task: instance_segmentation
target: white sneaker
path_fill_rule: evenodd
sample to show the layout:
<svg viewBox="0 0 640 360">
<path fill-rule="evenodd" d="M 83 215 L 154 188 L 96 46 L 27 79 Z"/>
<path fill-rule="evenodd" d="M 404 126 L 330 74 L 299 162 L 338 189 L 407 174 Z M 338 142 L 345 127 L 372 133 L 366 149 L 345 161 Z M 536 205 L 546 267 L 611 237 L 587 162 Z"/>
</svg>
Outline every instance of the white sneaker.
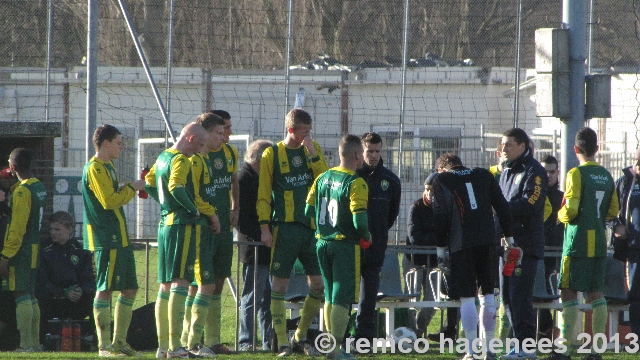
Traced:
<svg viewBox="0 0 640 360">
<path fill-rule="evenodd" d="M 529 353 L 523 351 L 525 350 L 522 350 L 518 353 L 515 352 L 515 348 L 514 348 L 507 354 L 501 356 L 500 359 L 503 360 L 512 360 L 533 359 L 537 359 L 537 356 L 535 352 Z"/>
<path fill-rule="evenodd" d="M 167 350 L 165 350 L 159 347 L 156 352 L 155 358 L 167 358 Z"/>
</svg>

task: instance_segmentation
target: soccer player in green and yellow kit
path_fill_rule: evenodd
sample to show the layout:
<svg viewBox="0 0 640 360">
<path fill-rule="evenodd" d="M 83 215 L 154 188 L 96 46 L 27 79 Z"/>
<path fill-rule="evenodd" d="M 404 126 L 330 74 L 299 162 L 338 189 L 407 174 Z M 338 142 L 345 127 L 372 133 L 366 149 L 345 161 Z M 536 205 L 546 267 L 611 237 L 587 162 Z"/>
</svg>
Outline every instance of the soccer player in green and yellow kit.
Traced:
<svg viewBox="0 0 640 360">
<path fill-rule="evenodd" d="M 316 232 L 317 243 L 316 248 L 324 285 L 325 303 L 325 323 L 327 331 L 331 333 L 336 341 L 334 350 L 327 355 L 327 359 L 353 359 L 354 357 L 340 349 L 348 323 L 351 304 L 358 303 L 360 290 L 360 237 L 370 242 L 367 213 L 368 195 L 368 184 L 354 172 L 363 165 L 363 148 L 360 138 L 354 135 L 345 135 L 339 145 L 340 166 L 331 169 L 320 175 L 313 184 L 307 198 L 306 214 L 314 218 L 317 225 Z"/>
<path fill-rule="evenodd" d="M 238 165 L 238 153 L 236 148 L 228 144 L 231 128 L 230 116 L 226 111 L 218 110 L 212 110 L 209 114 L 217 118 L 213 121 L 209 121 L 205 128 L 210 135 L 210 140 L 203 151 L 210 175 L 210 182 L 206 186 L 207 201 L 215 207 L 220 221 L 220 234 L 213 237 L 213 260 L 215 284 L 209 310 L 209 314 L 204 328 L 204 344 L 217 354 L 229 354 L 230 350 L 220 343 L 221 317 L 221 295 L 226 277 L 231 276 L 231 269 L 233 254 L 233 228 L 237 222 L 237 212 L 239 200 L 237 175 Z"/>
<path fill-rule="evenodd" d="M 605 233 L 605 221 L 617 217 L 619 204 L 611 174 L 594 160 L 598 148 L 597 135 L 591 128 L 583 127 L 576 133 L 574 149 L 580 165 L 570 170 L 566 177 L 564 203 L 558 213 L 558 220 L 566 224 L 565 228 L 559 284 L 561 290 L 563 327 L 561 333 L 566 342 L 567 351 L 555 350 L 548 359 L 555 360 L 570 359 L 571 349 L 571 341 L 574 337 L 573 329 L 578 313 L 577 291 L 587 292 L 593 310 L 592 327 L 594 335 L 605 332 L 607 320 L 607 306 L 602 292 L 604 285 L 604 277 L 607 253 L 607 241 Z M 590 354 L 589 360 L 602 359 L 599 354 Z"/>
<path fill-rule="evenodd" d="M 47 193 L 43 185 L 37 178 L 31 176 L 31 164 L 32 156 L 28 149 L 18 148 L 12 151 L 9 158 L 9 167 L 12 175 L 18 178 L 18 182 L 11 187 L 9 201 L 11 212 L 8 225 L 4 237 L 4 245 L 0 252 L 0 279 L 2 279 L 2 290 L 11 292 L 15 300 L 16 306 L 16 318 L 17 328 L 20 334 L 20 344 L 16 351 L 36 351 L 40 349 L 39 336 L 40 310 L 35 295 L 36 276 L 39 259 L 39 250 L 40 230 Z"/>
<path fill-rule="evenodd" d="M 138 288 L 133 250 L 128 237 L 124 211 L 122 207 L 134 197 L 137 191 L 144 189 L 145 184 L 143 180 L 138 180 L 121 187 L 112 161 L 119 158 L 123 145 L 120 131 L 114 126 L 105 124 L 96 129 L 93 136 L 93 144 L 96 150 L 95 154 L 84 167 L 82 181 L 82 193 L 84 209 L 84 248 L 93 252 L 95 257 L 97 291 L 94 301 L 94 315 L 98 340 L 99 355 L 105 357 L 127 355 L 135 355 L 135 351 L 125 341 L 131 319 L 133 302 Z M 112 291 L 120 292 L 114 311 L 114 331 L 113 342 L 110 341 L 111 315 L 110 303 Z"/>
<path fill-rule="evenodd" d="M 149 194 L 160 203 L 161 219 L 158 231 L 158 281 L 160 285 L 155 309 L 159 348 L 156 354 L 158 357 L 177 358 L 189 357 L 189 352 L 180 344 L 188 286 L 194 279 L 198 279 L 197 273 L 201 261 L 198 250 L 203 224 L 200 219 L 200 212 L 195 203 L 195 189 L 190 156 L 201 151 L 207 140 L 208 136 L 201 124 L 191 123 L 185 126 L 175 144 L 159 155 L 154 165 L 145 178 L 147 184 L 146 189 Z M 191 323 L 200 321 L 200 311 L 196 311 L 196 317 Z M 215 224 L 215 219 L 210 219 L 210 224 Z M 211 230 L 216 231 L 214 225 Z"/>
<path fill-rule="evenodd" d="M 279 346 L 279 356 L 291 355 L 292 350 L 302 348 L 306 355 L 316 354 L 315 349 L 306 339 L 306 334 L 310 324 L 320 308 L 323 295 L 323 285 L 315 248 L 314 221 L 305 214 L 305 203 L 309 188 L 316 177 L 328 169 L 327 165 L 319 145 L 309 137 L 313 119 L 305 110 L 297 108 L 290 111 L 286 116 L 285 123 L 287 134 L 284 140 L 265 150 L 262 156 L 259 179 L 258 198 L 256 207 L 261 228 L 261 241 L 267 246 L 272 248 L 272 257 L 270 271 L 272 278 L 271 309 L 274 329 Z M 286 334 L 284 298 L 289 282 L 290 274 L 296 259 L 300 260 L 309 279 L 310 291 L 305 300 L 300 321 L 291 345 Z"/>
</svg>

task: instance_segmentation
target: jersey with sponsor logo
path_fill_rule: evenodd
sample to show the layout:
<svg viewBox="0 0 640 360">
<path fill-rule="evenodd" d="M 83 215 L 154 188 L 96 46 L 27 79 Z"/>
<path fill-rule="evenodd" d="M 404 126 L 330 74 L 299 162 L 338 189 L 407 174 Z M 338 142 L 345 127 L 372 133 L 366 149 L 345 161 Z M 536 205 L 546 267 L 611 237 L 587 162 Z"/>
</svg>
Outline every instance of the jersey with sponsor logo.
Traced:
<svg viewBox="0 0 640 360">
<path fill-rule="evenodd" d="M 205 161 L 210 178 L 209 184 L 203 185 L 205 194 L 203 198 L 215 207 L 222 226 L 230 225 L 230 216 L 232 201 L 232 177 L 237 171 L 237 154 L 230 145 L 224 143 L 221 150 L 209 152 L 205 157 Z"/>
<path fill-rule="evenodd" d="M 293 148 L 287 147 L 282 141 L 266 149 L 263 154 L 261 163 L 258 195 L 257 210 L 260 223 L 265 224 L 270 221 L 279 222 L 299 222 L 310 227 L 314 227 L 312 220 L 304 214 L 307 194 L 315 178 L 328 169 L 327 165 L 319 145 L 314 141 L 314 146 L 317 153 L 317 157 L 312 157 L 304 146 Z"/>
<path fill-rule="evenodd" d="M 618 213 L 618 201 L 612 176 L 605 168 L 593 161 L 589 161 L 569 171 L 566 178 L 566 187 L 564 204 L 558 212 L 558 219 L 566 224 L 565 228 L 563 246 L 563 255 L 577 257 L 605 257 L 607 253 L 607 244 L 605 232 L 605 222 L 616 217 Z"/>
<path fill-rule="evenodd" d="M 130 184 L 120 187 L 119 180 L 112 162 L 105 162 L 93 156 L 84 167 L 82 181 L 82 194 L 84 209 L 83 223 L 84 227 L 83 236 L 84 248 L 91 251 L 97 250 L 121 248 L 129 246 L 125 214 L 122 207 L 134 197 L 136 192 Z"/>
<path fill-rule="evenodd" d="M 439 174 L 434 183 L 434 194 L 433 203 L 434 223 L 438 246 L 449 246 L 450 252 L 456 252 L 466 248 L 485 245 L 495 245 L 496 240 L 493 216 L 494 209 L 503 229 L 507 229 L 504 236 L 510 236 L 511 218 L 508 205 L 495 178 L 488 170 L 480 168 L 469 169 L 462 166 L 457 166 L 450 170 Z"/>
<path fill-rule="evenodd" d="M 367 211 L 368 195 L 368 187 L 365 181 L 353 171 L 340 167 L 335 167 L 320 175 L 315 181 L 307 197 L 307 203 L 315 208 L 316 238 L 323 240 L 339 240 L 358 244 L 360 236 L 356 230 L 354 223 L 353 214 Z"/>
</svg>

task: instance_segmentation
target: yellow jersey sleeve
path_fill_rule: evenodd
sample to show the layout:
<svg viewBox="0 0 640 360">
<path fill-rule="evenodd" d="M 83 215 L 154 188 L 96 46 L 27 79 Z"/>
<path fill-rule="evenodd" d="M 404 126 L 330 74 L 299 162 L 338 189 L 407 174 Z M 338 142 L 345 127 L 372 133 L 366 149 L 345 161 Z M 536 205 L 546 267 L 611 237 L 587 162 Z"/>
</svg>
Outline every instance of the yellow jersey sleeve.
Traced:
<svg viewBox="0 0 640 360">
<path fill-rule="evenodd" d="M 1 255 L 7 258 L 13 258 L 18 252 L 22 246 L 23 238 L 26 232 L 27 224 L 31 210 L 31 193 L 28 188 L 19 185 L 20 183 L 13 189 L 11 197 L 11 220 L 7 228 Z"/>
<path fill-rule="evenodd" d="M 119 189 L 114 189 L 113 181 L 106 167 L 98 161 L 91 164 L 87 172 L 87 178 L 89 187 L 93 192 L 97 199 L 105 210 L 114 210 L 119 208 L 128 203 L 135 195 L 135 190 L 130 186 L 124 186 Z"/>
<path fill-rule="evenodd" d="M 353 214 L 365 211 L 367 211 L 368 201 L 368 188 L 367 183 L 360 177 L 351 183 L 350 196 L 350 209 Z"/>
<path fill-rule="evenodd" d="M 263 152 L 261 161 L 259 179 L 258 197 L 256 205 L 257 215 L 258 213 L 258 219 L 261 225 L 269 223 L 271 217 L 272 187 L 274 164 L 274 157 L 273 148 L 269 147 Z"/>
<path fill-rule="evenodd" d="M 195 154 L 190 158 L 192 169 L 192 174 L 194 191 L 195 201 L 196 206 L 201 214 L 203 214 L 209 217 L 215 214 L 215 208 L 209 203 L 203 200 L 200 193 L 200 189 L 201 185 L 200 181 L 204 170 L 205 162 L 203 156 L 200 154 Z"/>
<path fill-rule="evenodd" d="M 187 157 L 182 154 L 178 154 L 180 155 L 175 156 L 172 161 L 171 172 L 168 183 L 168 191 L 170 192 L 179 187 L 185 187 L 187 180 L 188 175 L 191 170 L 191 163 Z"/>
<path fill-rule="evenodd" d="M 579 210 L 580 205 L 581 183 L 581 175 L 579 170 L 577 167 L 570 170 L 566 178 L 565 193 L 564 198 L 565 198 L 563 206 L 560 209 L 558 213 L 558 220 L 561 222 L 566 224 L 573 220 L 577 215 Z"/>
</svg>

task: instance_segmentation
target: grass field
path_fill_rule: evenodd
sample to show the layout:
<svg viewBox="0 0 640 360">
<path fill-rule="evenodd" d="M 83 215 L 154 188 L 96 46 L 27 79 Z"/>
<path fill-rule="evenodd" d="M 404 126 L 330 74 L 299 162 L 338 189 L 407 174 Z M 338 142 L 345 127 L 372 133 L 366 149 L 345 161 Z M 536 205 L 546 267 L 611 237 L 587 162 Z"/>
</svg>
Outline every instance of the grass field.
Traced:
<svg viewBox="0 0 640 360">
<path fill-rule="evenodd" d="M 146 262 L 146 253 L 144 249 L 135 250 L 135 254 L 140 288 L 133 309 L 145 305 L 145 293 L 148 289 L 148 298 L 149 302 L 155 301 L 158 287 L 156 280 L 156 248 L 150 248 L 148 273 L 149 277 L 149 285 L 147 290 L 145 277 L 147 273 Z M 235 335 L 236 307 L 234 298 L 226 283 L 222 296 L 222 330 L 221 337 L 224 344 L 230 348 L 235 346 Z M 437 343 L 430 343 L 430 349 L 427 353 L 393 354 L 380 354 L 358 355 L 357 358 L 368 359 L 380 359 L 384 360 L 399 359 L 423 359 L 446 360 L 461 359 L 462 354 L 441 353 Z M 93 353 L 24 353 L 0 352 L 0 359 L 92 359 L 97 358 L 97 352 Z M 246 359 L 257 360 L 274 358 L 275 354 L 266 352 L 236 354 L 227 356 L 219 354 L 218 359 L 224 359 L 228 358 L 242 360 Z M 640 359 L 640 354 L 631 354 L 608 352 L 602 355 L 605 360 L 614 359 L 625 360 Z M 429 327 L 429 333 L 434 333 L 438 331 L 440 324 L 440 312 L 436 312 Z M 236 255 L 234 251 L 234 261 L 232 267 L 232 278 L 239 292 L 242 288 L 242 283 L 236 283 Z M 155 358 L 155 352 L 144 352 L 142 358 Z M 292 356 L 291 359 L 312 359 L 312 357 L 298 356 Z M 543 359 L 547 355 L 539 354 L 539 358 Z M 573 359 L 579 359 L 583 356 L 574 356 Z"/>
</svg>

